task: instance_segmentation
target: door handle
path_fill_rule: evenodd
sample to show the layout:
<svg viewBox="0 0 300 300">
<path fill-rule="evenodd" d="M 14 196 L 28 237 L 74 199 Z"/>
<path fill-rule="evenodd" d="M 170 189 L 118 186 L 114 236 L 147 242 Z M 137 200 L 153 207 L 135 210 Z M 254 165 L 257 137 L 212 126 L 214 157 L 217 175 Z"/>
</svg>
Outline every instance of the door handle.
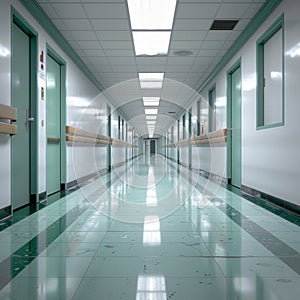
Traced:
<svg viewBox="0 0 300 300">
<path fill-rule="evenodd" d="M 26 112 L 25 126 L 28 131 L 29 127 L 29 123 L 31 122 L 33 122 L 36 120 L 32 117 L 29 117 L 29 110 L 27 107 Z"/>
</svg>

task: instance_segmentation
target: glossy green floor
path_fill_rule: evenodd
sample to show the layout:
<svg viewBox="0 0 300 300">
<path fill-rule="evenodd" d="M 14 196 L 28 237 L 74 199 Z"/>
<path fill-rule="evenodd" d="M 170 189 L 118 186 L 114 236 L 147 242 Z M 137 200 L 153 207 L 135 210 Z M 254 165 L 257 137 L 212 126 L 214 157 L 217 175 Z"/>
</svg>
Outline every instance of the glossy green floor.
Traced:
<svg viewBox="0 0 300 300">
<path fill-rule="evenodd" d="M 150 158 L 140 158 L 129 164 L 113 171 L 9 226 L 5 226 L 4 221 L 0 225 L 4 228 L 0 233 L 0 299 L 113 299 L 159 300 L 176 299 L 203 299 L 292 300 L 299 299 L 300 287 L 300 233 L 297 216 L 293 223 L 191 172 L 158 155 Z"/>
</svg>

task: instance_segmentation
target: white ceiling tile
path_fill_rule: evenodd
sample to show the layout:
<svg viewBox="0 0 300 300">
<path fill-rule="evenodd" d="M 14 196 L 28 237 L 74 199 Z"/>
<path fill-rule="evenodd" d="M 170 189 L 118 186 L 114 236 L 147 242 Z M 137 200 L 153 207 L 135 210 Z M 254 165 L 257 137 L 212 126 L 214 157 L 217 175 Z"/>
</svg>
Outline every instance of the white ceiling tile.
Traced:
<svg viewBox="0 0 300 300">
<path fill-rule="evenodd" d="M 210 26 L 211 28 L 212 20 L 206 19 L 202 19 L 194 18 L 196 19 L 189 18 L 185 18 L 187 19 L 175 19 L 174 22 L 174 30 L 189 30 L 189 31 L 193 30 L 200 31 L 204 31 L 209 30 Z"/>
<path fill-rule="evenodd" d="M 107 56 L 134 56 L 134 52 L 133 49 L 127 50 L 121 49 L 123 50 L 117 49 L 105 49 L 104 51 Z"/>
<path fill-rule="evenodd" d="M 168 66 L 169 65 L 171 64 L 182 65 L 189 65 L 193 64 L 194 58 L 195 57 L 169 57 L 167 61 Z"/>
<path fill-rule="evenodd" d="M 242 31 L 240 31 L 234 30 L 234 32 L 233 30 L 228 38 L 228 40 L 236 40 L 238 38 Z"/>
<path fill-rule="evenodd" d="M 203 41 L 171 41 L 170 46 L 170 47 L 172 50 L 177 49 L 184 49 L 188 50 L 193 49 L 199 49 L 203 43 Z"/>
<path fill-rule="evenodd" d="M 112 70 L 117 73 L 125 73 L 138 71 L 137 70 L 135 65 L 111 65 Z"/>
<path fill-rule="evenodd" d="M 139 65 L 165 65 L 167 61 L 167 57 L 136 57 L 136 63 Z"/>
<path fill-rule="evenodd" d="M 213 60 L 214 56 L 206 56 L 202 55 L 204 56 L 199 56 L 195 57 L 195 59 L 193 63 L 196 64 L 207 64 L 207 65 Z M 216 54 L 217 56 L 217 52 L 216 50 Z"/>
<path fill-rule="evenodd" d="M 116 57 L 114 56 L 109 58 L 109 62 L 113 65 L 126 65 L 130 64 L 135 65 L 135 58 L 133 57 Z"/>
<path fill-rule="evenodd" d="M 96 34 L 92 31 L 83 31 L 76 30 L 72 31 L 72 34 L 76 40 L 81 41 L 97 41 L 97 39 Z"/>
<path fill-rule="evenodd" d="M 104 56 L 98 56 L 96 57 L 89 57 L 90 62 L 94 64 L 98 64 L 109 65 L 110 63 L 106 57 Z"/>
<path fill-rule="evenodd" d="M 67 18 L 73 18 L 71 19 L 78 18 L 86 18 L 86 15 L 84 10 L 81 4 L 79 3 L 56 3 L 52 4 L 53 7 L 59 16 L 64 19 Z"/>
<path fill-rule="evenodd" d="M 165 70 L 165 65 L 137 65 L 137 68 L 138 72 L 164 72 Z"/>
<path fill-rule="evenodd" d="M 40 5 L 45 12 L 49 17 L 53 19 L 58 18 L 59 18 L 58 14 L 57 13 L 53 8 L 51 5 L 52 4 L 47 4 L 41 3 Z"/>
<path fill-rule="evenodd" d="M 234 30 L 239 30 L 241 31 L 245 29 L 245 28 L 248 24 L 250 20 L 251 19 L 243 19 L 239 20 L 239 21 L 235 27 Z"/>
<path fill-rule="evenodd" d="M 216 16 L 216 18 L 220 18 L 229 19 L 227 18 L 238 19 L 243 17 L 249 7 L 249 4 L 234 3 L 223 3 L 220 8 Z"/>
<path fill-rule="evenodd" d="M 127 50 L 128 48 L 128 50 L 133 48 L 132 46 L 132 42 L 130 41 L 101 41 L 101 46 L 102 44 L 103 49 L 114 49 L 118 50 L 122 49 Z"/>
<path fill-rule="evenodd" d="M 95 31 L 96 30 L 100 30 L 102 31 L 107 30 L 111 31 L 112 30 L 125 31 L 129 31 L 130 29 L 129 24 L 129 20 L 125 19 L 92 19 L 90 20 Z"/>
<path fill-rule="evenodd" d="M 111 73 L 113 71 L 110 65 L 104 65 L 98 64 L 100 65 L 94 64 L 93 65 L 96 70 L 96 72 L 100 73 L 104 73 L 106 72 Z"/>
<path fill-rule="evenodd" d="M 84 50 L 85 55 L 92 57 L 100 56 L 104 56 L 106 55 L 102 49 L 86 49 L 88 50 Z"/>
<path fill-rule="evenodd" d="M 220 49 L 217 56 L 215 57 L 222 57 L 227 53 L 228 49 Z"/>
<path fill-rule="evenodd" d="M 52 19 L 53 22 L 57 28 L 57 29 L 62 30 L 66 30 L 68 29 L 64 23 L 61 19 Z"/>
<path fill-rule="evenodd" d="M 85 9 L 89 18 L 96 19 L 101 19 L 101 18 L 105 19 L 126 18 L 127 18 L 126 6 L 124 4 L 114 3 L 98 3 L 96 4 L 84 4 Z"/>
<path fill-rule="evenodd" d="M 68 41 L 68 42 L 74 50 L 78 50 L 78 49 L 82 50 L 82 48 L 78 43 L 78 42 L 74 40 L 75 41 Z"/>
<path fill-rule="evenodd" d="M 109 41 L 122 41 L 120 40 L 130 41 L 132 40 L 131 35 L 132 34 L 128 31 L 118 31 L 114 30 L 114 31 L 109 30 L 111 31 L 105 30 L 107 31 L 96 31 L 96 33 L 100 41 L 104 40 Z"/>
<path fill-rule="evenodd" d="M 172 34 L 172 41 L 176 41 L 195 40 L 204 40 L 207 33 L 207 31 L 184 31 L 175 30 Z"/>
<path fill-rule="evenodd" d="M 213 49 L 208 50 L 204 49 L 200 49 L 198 53 L 197 52 L 197 56 L 213 56 L 213 57 L 217 55 L 218 53 L 218 49 L 213 50 Z"/>
<path fill-rule="evenodd" d="M 262 4 L 260 3 L 253 3 L 253 5 L 252 3 L 243 17 L 244 18 L 253 18 L 260 8 L 261 8 Z"/>
<path fill-rule="evenodd" d="M 232 31 L 222 30 L 212 30 L 214 31 L 209 31 L 206 37 L 206 40 L 209 41 L 223 41 L 227 39 L 230 36 L 231 32 Z"/>
<path fill-rule="evenodd" d="M 191 67 L 190 72 L 192 72 L 203 73 L 205 70 L 206 72 L 206 70 L 208 66 L 207 64 L 202 65 L 201 63 L 201 65 L 197 64 L 196 66 L 195 64 Z"/>
<path fill-rule="evenodd" d="M 166 68 L 165 66 L 166 72 L 187 72 L 189 71 L 191 66 L 189 65 L 169 65 L 167 64 Z"/>
<path fill-rule="evenodd" d="M 176 18 L 201 18 L 214 18 L 219 8 L 220 4 L 200 3 L 178 3 L 177 7 Z"/>
<path fill-rule="evenodd" d="M 223 46 L 221 47 L 224 49 L 229 49 L 232 45 L 234 42 L 235 41 L 229 40 L 227 41 L 225 41 Z"/>
<path fill-rule="evenodd" d="M 81 47 L 83 50 L 92 49 L 94 50 L 101 49 L 101 47 L 98 41 L 78 41 L 78 43 Z"/>
<path fill-rule="evenodd" d="M 64 23 L 69 30 L 92 30 L 92 28 L 89 20 L 87 19 L 64 19 Z"/>
<path fill-rule="evenodd" d="M 72 41 L 76 40 L 72 33 L 73 32 L 62 30 L 61 29 L 61 33 L 62 33 L 66 40 L 71 41 Z"/>
<path fill-rule="evenodd" d="M 223 41 L 205 41 L 202 46 L 201 49 L 212 50 L 216 49 L 220 49 L 224 43 Z"/>
</svg>

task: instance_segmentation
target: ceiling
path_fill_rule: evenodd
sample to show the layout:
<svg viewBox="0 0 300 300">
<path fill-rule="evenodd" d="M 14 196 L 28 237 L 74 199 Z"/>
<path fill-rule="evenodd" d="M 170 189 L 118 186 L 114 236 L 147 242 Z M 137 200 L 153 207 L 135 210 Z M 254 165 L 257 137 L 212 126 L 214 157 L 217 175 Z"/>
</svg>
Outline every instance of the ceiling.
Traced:
<svg viewBox="0 0 300 300">
<path fill-rule="evenodd" d="M 123 115 L 142 135 L 148 132 L 145 119 L 142 96 L 160 96 L 162 100 L 159 107 L 155 133 L 164 133 L 192 96 L 210 74 L 265 1 L 257 0 L 178 0 L 173 25 L 168 55 L 162 56 L 135 56 L 128 10 L 126 0 L 36 0 L 99 82 L 114 99 L 116 103 L 122 111 Z M 165 72 L 162 89 L 140 89 L 138 77 L 138 72 Z M 239 20 L 234 30 L 209 30 L 215 19 L 235 19 Z M 191 51 L 190 55 L 185 56 L 175 55 L 178 50 L 186 50 Z"/>
</svg>

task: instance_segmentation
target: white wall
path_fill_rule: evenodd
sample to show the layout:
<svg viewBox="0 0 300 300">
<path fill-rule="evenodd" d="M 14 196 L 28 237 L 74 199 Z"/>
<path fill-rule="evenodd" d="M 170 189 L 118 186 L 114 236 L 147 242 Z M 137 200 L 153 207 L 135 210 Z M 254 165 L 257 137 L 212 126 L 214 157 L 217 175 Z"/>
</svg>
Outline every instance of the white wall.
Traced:
<svg viewBox="0 0 300 300">
<path fill-rule="evenodd" d="M 46 56 L 46 42 L 52 47 L 66 63 L 67 68 L 66 70 L 67 124 L 94 132 L 105 134 L 99 127 L 99 122 L 98 117 L 104 118 L 106 106 L 106 98 L 100 95 L 95 101 L 91 101 L 99 94 L 99 91 L 73 62 L 48 35 L 44 29 L 39 24 L 23 6 L 16 0 L 0 1 L 0 104 L 11 105 L 10 73 L 11 55 L 11 4 L 18 12 L 38 33 L 38 53 L 43 51 Z M 69 144 L 67 147 L 67 183 L 75 179 L 75 178 L 89 174 L 95 170 L 105 168 L 106 164 L 106 153 L 105 148 L 96 147 L 94 150 L 87 146 L 77 145 L 72 148 Z M 11 205 L 11 183 L 10 176 L 11 172 L 10 149 L 10 136 L 0 134 L 0 192 L 0 209 Z M 37 100 L 38 114 L 36 121 L 38 124 L 39 145 L 38 162 L 38 193 L 46 192 L 46 126 L 41 127 L 41 121 L 46 119 L 46 101 L 41 101 L 39 96 Z M 78 107 L 78 101 L 89 107 L 84 111 Z M 38 86 L 46 86 L 45 80 L 39 79 Z M 96 117 L 87 119 L 86 117 L 89 113 Z M 94 160 L 89 160 L 92 152 Z M 77 165 L 74 173 L 74 161 Z"/>
<path fill-rule="evenodd" d="M 299 99 L 300 91 L 299 79 L 300 61 L 300 21 L 299 17 L 300 5 L 299 1 L 287 0 L 282 2 L 251 38 L 223 69 L 207 86 L 200 94 L 207 99 L 207 90 L 216 83 L 217 113 L 217 129 L 226 128 L 226 72 L 240 57 L 242 62 L 242 184 L 249 187 L 296 204 L 300 205 L 299 195 L 300 191 L 300 130 L 299 121 L 300 103 Z M 284 112 L 285 122 L 284 126 L 260 130 L 256 130 L 256 42 L 269 27 L 280 17 L 284 12 L 284 36 L 285 66 L 285 99 Z M 207 157 L 202 161 L 207 163 L 210 154 L 203 148 L 193 149 L 193 157 Z M 222 147 L 212 151 L 219 151 L 217 156 L 220 160 L 220 171 L 226 157 L 226 150 Z M 201 162 L 195 166 L 205 169 L 210 163 L 205 167 Z"/>
</svg>

